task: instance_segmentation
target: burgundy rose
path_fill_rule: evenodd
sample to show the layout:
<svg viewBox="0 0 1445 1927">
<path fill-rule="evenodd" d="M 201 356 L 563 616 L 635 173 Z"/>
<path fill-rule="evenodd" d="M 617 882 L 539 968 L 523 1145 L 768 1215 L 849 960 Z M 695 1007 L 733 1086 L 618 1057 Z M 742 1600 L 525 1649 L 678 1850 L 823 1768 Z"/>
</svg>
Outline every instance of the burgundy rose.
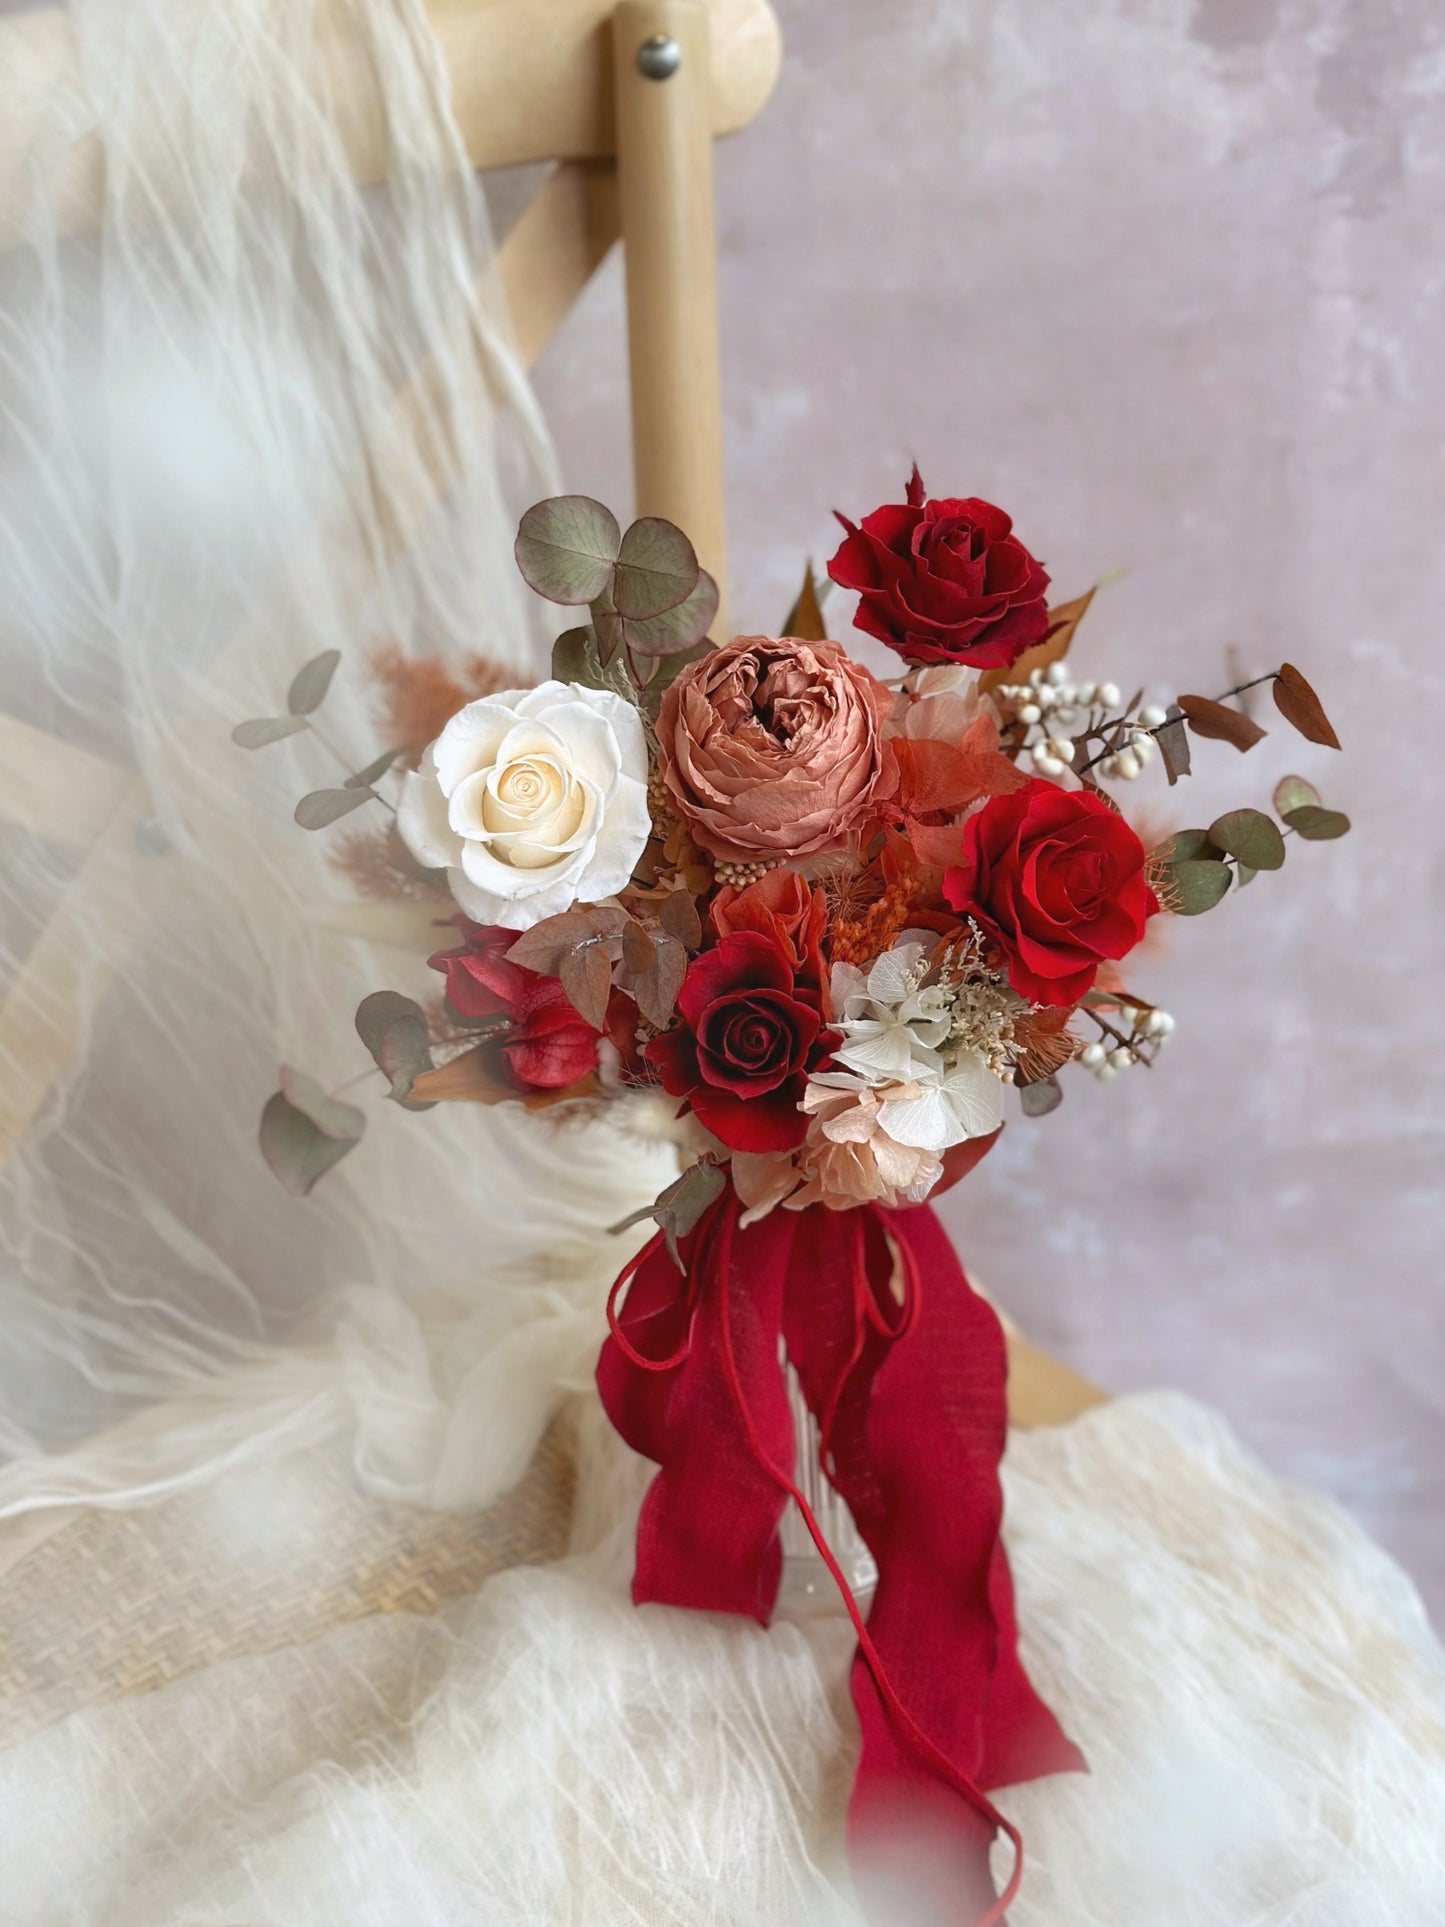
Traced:
<svg viewBox="0 0 1445 1927">
<path fill-rule="evenodd" d="M 1047 632 L 1045 596 L 1050 577 L 1012 532 L 1011 517 L 980 498 L 927 498 L 915 465 L 904 505 L 888 504 L 877 509 L 856 526 L 839 514 L 847 535 L 829 563 L 827 572 L 838 585 L 861 592 L 854 625 L 891 647 L 913 666 L 958 663 L 980 670 L 1007 667 Z"/>
<path fill-rule="evenodd" d="M 644 1055 L 660 1072 L 665 1091 L 688 1100 L 693 1113 L 706 1128 L 733 1149 L 754 1152 L 788 1150 L 803 1140 L 808 1120 L 798 1107 L 805 1088 L 807 1071 L 833 1043 L 833 1034 L 825 1031 L 816 1001 L 799 993 L 790 964 L 780 947 L 761 933 L 742 931 L 726 936 L 690 964 L 678 998 L 679 1025 L 648 1043 Z"/>
<path fill-rule="evenodd" d="M 558 980 L 506 960 L 506 950 L 518 941 L 516 930 L 476 924 L 462 916 L 454 920 L 463 934 L 463 944 L 430 957 L 430 966 L 446 975 L 447 999 L 458 1015 L 469 1020 L 495 1019 L 484 1040 L 497 1075 L 520 1093 L 560 1089 L 579 1081 L 597 1068 L 599 1035 L 574 1008 Z"/>
<path fill-rule="evenodd" d="M 1033 1003 L 1058 1007 L 1074 1003 L 1090 989 L 1101 961 L 1122 959 L 1142 939 L 1147 919 L 1159 910 L 1158 901 L 1145 879 L 1145 852 L 1136 834 L 1104 800 L 1088 791 L 1069 792 L 1037 778 L 1020 791 L 995 797 L 963 823 L 961 862 L 945 871 L 944 896 L 953 909 L 972 918 L 1003 954 L 1012 988 Z"/>
</svg>

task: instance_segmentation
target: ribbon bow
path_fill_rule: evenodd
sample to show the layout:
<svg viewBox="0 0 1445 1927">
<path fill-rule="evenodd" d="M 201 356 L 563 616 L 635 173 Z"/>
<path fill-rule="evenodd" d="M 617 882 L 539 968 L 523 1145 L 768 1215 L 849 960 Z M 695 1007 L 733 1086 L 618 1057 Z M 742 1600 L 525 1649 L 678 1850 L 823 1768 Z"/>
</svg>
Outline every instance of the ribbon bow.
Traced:
<svg viewBox="0 0 1445 1927">
<path fill-rule="evenodd" d="M 997 1472 L 1006 1437 L 1006 1351 L 997 1315 L 970 1287 L 931 1208 L 777 1211 L 746 1227 L 731 1182 L 683 1242 L 681 1271 L 657 1235 L 613 1285 L 597 1379 L 604 1407 L 622 1438 L 660 1467 L 643 1500 L 637 1536 L 633 1600 L 740 1614 L 768 1624 L 781 1580 L 780 1516 L 793 1500 L 843 1596 L 859 1640 L 850 1682 L 863 1740 L 848 1811 L 849 1847 L 862 1890 L 895 1895 L 903 1877 L 915 1906 L 920 1862 L 938 1917 L 995 1927 L 1019 1889 L 1023 1843 L 986 1791 L 1084 1763 L 1026 1677 L 1018 1653 L 1012 1582 L 999 1534 L 1003 1502 Z M 866 1622 L 792 1474 L 794 1442 L 782 1361 L 785 1351 L 819 1427 L 821 1468 L 845 1501 L 879 1571 Z M 1014 1869 L 1000 1896 L 989 1872 L 989 1846 L 1000 1831 L 1013 1843 Z"/>
</svg>

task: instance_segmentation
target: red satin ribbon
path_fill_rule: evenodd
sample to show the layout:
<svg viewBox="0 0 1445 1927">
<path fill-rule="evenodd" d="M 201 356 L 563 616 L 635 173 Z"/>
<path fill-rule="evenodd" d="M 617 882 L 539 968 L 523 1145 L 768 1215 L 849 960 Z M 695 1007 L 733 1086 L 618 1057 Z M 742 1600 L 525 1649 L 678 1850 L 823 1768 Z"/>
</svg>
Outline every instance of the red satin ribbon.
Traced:
<svg viewBox="0 0 1445 1927">
<path fill-rule="evenodd" d="M 782 1574 L 778 1522 L 790 1498 L 798 1507 L 846 1605 L 859 1640 L 851 1682 L 863 1740 L 848 1813 L 849 1842 L 866 1900 L 871 1883 L 880 1911 L 907 1886 L 912 1920 L 924 1906 L 939 1919 L 995 1927 L 1019 1889 L 1023 1843 L 984 1790 L 1084 1764 L 1030 1684 L 1018 1656 L 1011 1579 L 999 1535 L 1002 1503 L 997 1471 L 1006 1436 L 1006 1352 L 997 1316 L 970 1288 L 931 1209 L 777 1212 L 744 1229 L 731 1184 L 686 1240 L 680 1272 L 659 1234 L 621 1273 L 608 1300 L 609 1327 L 596 1374 L 605 1409 L 627 1443 L 659 1464 L 640 1513 L 633 1599 L 743 1614 L 768 1623 Z M 880 1573 L 866 1622 L 791 1472 L 795 1445 L 780 1354 L 784 1346 L 819 1426 L 821 1466 L 850 1509 Z M 989 1846 L 1000 1831 L 1014 1846 L 1013 1871 L 1001 1896 L 990 1878 Z M 926 1895 L 913 1879 L 926 1860 Z"/>
</svg>

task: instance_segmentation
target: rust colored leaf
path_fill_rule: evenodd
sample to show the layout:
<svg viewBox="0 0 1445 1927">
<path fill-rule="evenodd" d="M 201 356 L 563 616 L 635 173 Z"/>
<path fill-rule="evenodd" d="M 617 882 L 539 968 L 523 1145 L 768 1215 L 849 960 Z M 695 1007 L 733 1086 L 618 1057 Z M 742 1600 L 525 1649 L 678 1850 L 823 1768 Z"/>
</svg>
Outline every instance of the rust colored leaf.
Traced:
<svg viewBox="0 0 1445 1927">
<path fill-rule="evenodd" d="M 1188 734 L 1184 724 L 1184 713 L 1177 703 L 1170 705 L 1166 713 L 1168 720 L 1155 734 L 1170 787 L 1191 771 L 1191 756 Z"/>
<path fill-rule="evenodd" d="M 1203 738 L 1228 742 L 1242 752 L 1247 751 L 1268 733 L 1240 711 L 1218 701 L 1197 695 L 1183 694 L 1177 700 L 1193 732 Z"/>
<path fill-rule="evenodd" d="M 658 918 L 663 929 L 682 944 L 687 951 L 695 951 L 702 942 L 702 925 L 694 898 L 687 890 L 676 890 L 664 901 Z"/>
<path fill-rule="evenodd" d="M 827 639 L 827 632 L 818 597 L 811 558 L 806 565 L 803 583 L 797 598 L 786 616 L 780 633 L 784 636 L 816 641 Z"/>
<path fill-rule="evenodd" d="M 1284 663 L 1271 686 L 1277 709 L 1295 729 L 1312 742 L 1336 749 L 1340 748 L 1339 740 L 1315 691 L 1299 670 L 1289 663 Z"/>
<path fill-rule="evenodd" d="M 642 924 L 630 918 L 624 926 L 622 936 L 622 959 L 629 973 L 638 974 L 648 971 L 652 965 L 654 954 L 654 946 L 652 937 Z"/>
<path fill-rule="evenodd" d="M 559 975 L 564 956 L 590 938 L 614 938 L 620 936 L 627 921 L 626 913 L 616 906 L 599 906 L 588 909 L 574 909 L 540 922 L 520 935 L 507 954 L 509 960 L 545 975 Z"/>
<path fill-rule="evenodd" d="M 599 1032 L 604 1028 L 613 968 L 600 939 L 585 939 L 582 943 L 562 956 L 557 974 L 569 999 L 580 1015 Z"/>
<path fill-rule="evenodd" d="M 978 685 L 981 691 L 986 692 L 1001 685 L 1026 682 L 1033 668 L 1046 668 L 1051 662 L 1065 658 L 1072 643 L 1075 632 L 1097 591 L 1093 587 L 1085 594 L 1048 611 L 1048 627 L 1043 638 L 1024 653 L 1010 666 L 989 671 L 981 677 Z"/>
<path fill-rule="evenodd" d="M 429 1102 L 455 1101 L 493 1104 L 517 1097 L 517 1090 L 498 1074 L 495 1045 L 487 1041 L 434 1069 L 424 1072 L 413 1081 L 410 1094 L 413 1099 Z"/>
</svg>

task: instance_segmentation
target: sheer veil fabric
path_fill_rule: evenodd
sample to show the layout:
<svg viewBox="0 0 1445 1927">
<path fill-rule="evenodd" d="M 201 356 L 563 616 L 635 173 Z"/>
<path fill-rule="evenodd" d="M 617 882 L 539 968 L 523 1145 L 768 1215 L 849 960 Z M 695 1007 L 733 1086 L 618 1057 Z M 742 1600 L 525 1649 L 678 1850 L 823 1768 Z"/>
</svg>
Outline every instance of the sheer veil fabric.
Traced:
<svg viewBox="0 0 1445 1927">
<path fill-rule="evenodd" d="M 348 1426 L 362 1475 L 380 1491 L 446 1505 L 482 1502 L 518 1474 L 595 1318 L 595 1292 L 620 1256 L 601 1228 L 651 1193 L 654 1154 L 596 1130 L 557 1127 L 449 1106 L 416 1119 L 371 1100 L 369 1141 L 302 1206 L 284 1196 L 258 1159 L 255 1122 L 282 1060 L 336 1088 L 365 1064 L 348 1016 L 369 988 L 430 989 L 424 929 L 393 950 L 359 940 L 355 898 L 290 814 L 297 796 L 365 763 L 378 747 L 362 665 L 379 638 L 452 659 L 477 650 L 535 675 L 547 641 L 509 553 L 520 510 L 555 487 L 552 455 L 495 289 L 489 221 L 447 110 L 443 74 L 419 0 L 348 0 L 337 10 L 289 0 L 77 0 L 75 78 L 42 131 L 18 216 L 29 244 L 0 259 L 0 649 L 5 709 L 116 769 L 115 805 L 97 848 L 74 836 L 66 786 L 26 829 L 0 828 L 0 985 L 13 985 L 45 924 L 64 906 L 62 952 L 45 970 L 75 984 L 69 1065 L 0 1171 L 0 1516 L 66 1498 L 123 1505 Z M 392 163 L 385 186 L 358 193 L 328 101 L 327 33 L 351 35 L 377 88 Z M 344 654 L 319 730 L 248 755 L 229 742 L 236 721 L 277 712 L 299 664 L 329 646 Z M 61 241 L 53 217 L 64 156 L 78 137 L 99 141 L 105 168 L 105 222 L 95 238 Z M 183 1423 L 123 1423 L 183 1399 Z"/>
<path fill-rule="evenodd" d="M 590 1389 L 606 1286 L 628 1248 L 603 1230 L 672 1174 L 671 1153 L 616 1132 L 446 1106 L 418 1118 L 372 1103 L 367 1142 L 298 1206 L 260 1164 L 254 1124 L 282 1059 L 337 1088 L 359 1068 L 348 1015 L 370 988 L 424 989 L 417 949 L 381 946 L 291 805 L 374 749 L 363 658 L 377 638 L 456 658 L 477 649 L 537 671 L 546 637 L 510 562 L 519 511 L 556 485 L 549 448 L 489 274 L 495 255 L 419 0 L 335 0 L 377 89 L 391 165 L 384 188 L 352 188 L 308 0 L 72 0 L 77 73 L 41 135 L 18 216 L 27 244 L 0 259 L 0 683 L 6 712 L 101 759 L 98 811 L 71 780 L 39 787 L 29 823 L 0 825 L 0 985 L 11 987 L 38 953 L 74 1003 L 69 1061 L 0 1171 L 0 1519 L 66 1504 L 139 1508 L 186 1488 L 207 1498 L 237 1587 L 258 1586 L 309 1524 L 307 1466 L 340 1450 L 375 1501 L 478 1508 L 516 1480 L 559 1402 L 577 1424 L 581 1481 L 571 1555 L 553 1567 L 510 1571 L 436 1614 L 379 1613 L 277 1653 L 211 1664 L 158 1691 L 87 1709 L 0 1751 L 0 1916 L 32 1927 L 585 1922 L 590 1927 L 856 1921 L 841 1861 L 841 1811 L 852 1768 L 845 1619 L 827 1611 L 768 1630 L 628 1603 L 632 1532 L 645 1471 L 607 1430 Z M 1017 1927 L 1350 1927 L 1444 1916 L 1445 1667 L 1409 1582 L 1338 1513 L 1263 1474 L 1215 1417 L 1177 1398 L 1128 1400 L 1012 1446 L 1005 1478 L 1027 1664 L 1094 1770 L 1004 1796 L 1031 1849 Z M 328 646 L 345 656 L 321 729 L 247 756 L 228 740 L 235 721 L 277 712 L 295 667 Z M 54 217 L 65 153 L 87 134 L 105 155 L 105 222 L 93 239 L 61 240 Z"/>
</svg>

